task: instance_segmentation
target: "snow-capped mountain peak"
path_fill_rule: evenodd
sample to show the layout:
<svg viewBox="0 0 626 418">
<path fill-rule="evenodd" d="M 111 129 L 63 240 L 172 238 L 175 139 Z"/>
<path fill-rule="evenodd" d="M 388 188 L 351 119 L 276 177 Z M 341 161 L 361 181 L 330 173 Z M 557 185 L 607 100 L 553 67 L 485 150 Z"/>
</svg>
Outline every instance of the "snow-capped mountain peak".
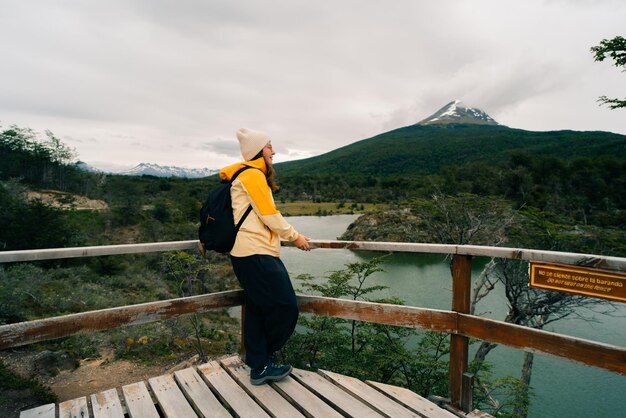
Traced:
<svg viewBox="0 0 626 418">
<path fill-rule="evenodd" d="M 493 125 L 498 125 L 498 123 L 485 112 L 479 109 L 462 106 L 460 100 L 456 100 L 449 103 L 427 118 L 419 122 L 418 125 L 449 124 L 470 124 Z"/>
<path fill-rule="evenodd" d="M 138 176 L 145 175 L 150 175 L 160 177 L 175 177 L 196 178 L 207 177 L 215 174 L 219 172 L 219 170 L 213 170 L 206 168 L 186 168 L 171 166 L 161 166 L 157 164 L 147 163 L 140 163 L 140 164 L 131 169 L 123 171 L 117 174 Z"/>
<path fill-rule="evenodd" d="M 129 169 L 122 169 L 115 167 L 102 167 L 103 162 L 99 164 L 101 167 L 97 167 L 91 164 L 80 161 L 74 165 L 79 169 L 90 172 L 137 176 L 148 175 L 159 177 L 171 177 L 194 178 L 199 178 L 208 177 L 219 173 L 219 170 L 204 168 L 187 168 L 172 166 L 161 166 L 157 164 L 149 163 L 141 163 L 134 167 Z"/>
</svg>

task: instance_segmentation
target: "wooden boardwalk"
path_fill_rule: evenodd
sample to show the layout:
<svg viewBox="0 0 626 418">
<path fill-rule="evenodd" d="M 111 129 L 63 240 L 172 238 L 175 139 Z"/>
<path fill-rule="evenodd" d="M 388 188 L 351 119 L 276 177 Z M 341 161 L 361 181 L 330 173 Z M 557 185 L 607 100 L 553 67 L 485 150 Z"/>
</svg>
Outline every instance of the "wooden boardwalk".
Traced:
<svg viewBox="0 0 626 418">
<path fill-rule="evenodd" d="M 279 382 L 257 386 L 250 385 L 249 370 L 237 356 L 233 356 L 182 370 L 169 374 L 148 379 L 147 383 L 140 382 L 60 403 L 45 405 L 21 412 L 20 418 L 88 418 L 143 418 L 246 417 L 358 417 L 414 417 L 455 418 L 455 415 L 407 389 L 370 381 L 364 382 L 354 378 L 323 370 L 316 372 L 294 369 L 291 375 Z M 489 415 L 476 412 L 467 417 L 484 417 Z"/>
</svg>

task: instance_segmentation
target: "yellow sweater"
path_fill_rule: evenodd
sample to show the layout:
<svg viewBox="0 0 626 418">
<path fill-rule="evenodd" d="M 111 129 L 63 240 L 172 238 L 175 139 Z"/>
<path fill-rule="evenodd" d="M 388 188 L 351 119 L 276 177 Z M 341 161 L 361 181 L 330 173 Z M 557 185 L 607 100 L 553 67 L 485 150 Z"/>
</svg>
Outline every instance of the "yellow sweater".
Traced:
<svg viewBox="0 0 626 418">
<path fill-rule="evenodd" d="M 270 255 L 278 257 L 280 253 L 280 239 L 295 241 L 299 236 L 298 232 L 288 223 L 277 209 L 273 197 L 272 192 L 267 183 L 265 175 L 267 168 L 263 157 L 252 161 L 242 162 L 223 168 L 220 172 L 220 180 L 230 180 L 235 173 L 244 166 L 256 168 L 243 171 L 232 184 L 231 195 L 235 224 L 239 221 L 247 208 L 251 204 L 253 209 L 243 223 L 239 231 L 233 248 L 230 253 L 232 256 L 243 257 L 258 254 Z"/>
</svg>

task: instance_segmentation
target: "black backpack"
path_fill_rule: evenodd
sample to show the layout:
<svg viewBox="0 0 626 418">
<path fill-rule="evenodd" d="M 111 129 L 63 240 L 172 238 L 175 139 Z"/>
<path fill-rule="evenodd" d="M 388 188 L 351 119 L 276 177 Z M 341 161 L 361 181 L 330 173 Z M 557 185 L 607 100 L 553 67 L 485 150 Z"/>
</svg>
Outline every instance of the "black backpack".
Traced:
<svg viewBox="0 0 626 418">
<path fill-rule="evenodd" d="M 245 166 L 237 171 L 233 176 L 230 181 L 225 180 L 217 187 L 210 191 L 200 212 L 200 226 L 198 232 L 200 241 L 203 248 L 199 248 L 203 255 L 205 250 L 212 250 L 222 253 L 226 253 L 230 251 L 234 245 L 237 233 L 246 218 L 252 209 L 251 204 L 247 209 L 237 225 L 234 224 L 233 210 L 230 191 L 233 182 L 240 173 L 252 167 Z"/>
</svg>

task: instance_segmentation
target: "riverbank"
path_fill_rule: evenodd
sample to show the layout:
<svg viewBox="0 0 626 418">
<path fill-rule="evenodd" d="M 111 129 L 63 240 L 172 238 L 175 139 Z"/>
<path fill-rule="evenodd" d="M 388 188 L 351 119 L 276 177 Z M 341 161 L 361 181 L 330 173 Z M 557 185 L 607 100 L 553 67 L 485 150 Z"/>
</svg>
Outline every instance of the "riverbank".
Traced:
<svg viewBox="0 0 626 418">
<path fill-rule="evenodd" d="M 626 380 L 622 375 L 548 356 L 536 355 L 531 384 L 535 392 L 528 417 L 547 418 L 559 418 L 564 416 L 575 418 L 621 416 Z M 385 259 L 382 272 L 372 275 L 370 284 L 389 287 L 378 296 L 403 298 L 407 305 L 436 309 L 450 309 L 452 287 L 449 260 L 441 254 L 394 253 Z M 589 309 L 578 309 L 570 316 L 547 326 L 545 330 L 609 344 L 624 345 L 624 334 L 623 322 L 626 317 L 626 305 L 617 305 L 611 315 L 604 315 Z M 375 230 L 383 241 L 389 231 L 388 227 L 393 220 L 393 215 L 372 214 L 364 216 L 295 217 L 288 219 L 297 230 L 316 239 L 337 239 L 352 223 L 355 234 L 348 238 L 345 233 L 340 239 L 362 239 L 357 232 Z M 347 263 L 365 261 L 383 254 L 365 251 L 333 250 L 314 250 L 306 254 L 294 248 L 283 248 L 282 258 L 292 278 L 300 274 L 311 274 L 317 281 L 324 282 L 329 273 L 344 268 Z M 493 365 L 494 377 L 519 376 L 523 360 L 523 351 L 500 345 L 490 353 L 489 360 Z M 497 286 L 481 303 L 477 313 L 485 317 L 500 320 L 506 316 L 508 303 L 503 286 Z M 472 264 L 472 278 L 476 280 L 489 260 L 477 257 Z M 584 237 L 580 228 L 571 232 L 572 239 Z M 397 222 L 397 228 L 411 228 L 406 222 Z M 294 281 L 295 288 L 299 286 L 298 281 Z M 427 239 L 414 242 L 429 242 Z"/>
<path fill-rule="evenodd" d="M 384 204 L 363 203 L 355 202 L 341 202 L 337 203 L 333 202 L 292 201 L 294 202 L 277 202 L 277 207 L 284 216 L 324 216 L 335 215 L 358 214 L 380 211 L 387 209 L 388 205 Z"/>
</svg>

